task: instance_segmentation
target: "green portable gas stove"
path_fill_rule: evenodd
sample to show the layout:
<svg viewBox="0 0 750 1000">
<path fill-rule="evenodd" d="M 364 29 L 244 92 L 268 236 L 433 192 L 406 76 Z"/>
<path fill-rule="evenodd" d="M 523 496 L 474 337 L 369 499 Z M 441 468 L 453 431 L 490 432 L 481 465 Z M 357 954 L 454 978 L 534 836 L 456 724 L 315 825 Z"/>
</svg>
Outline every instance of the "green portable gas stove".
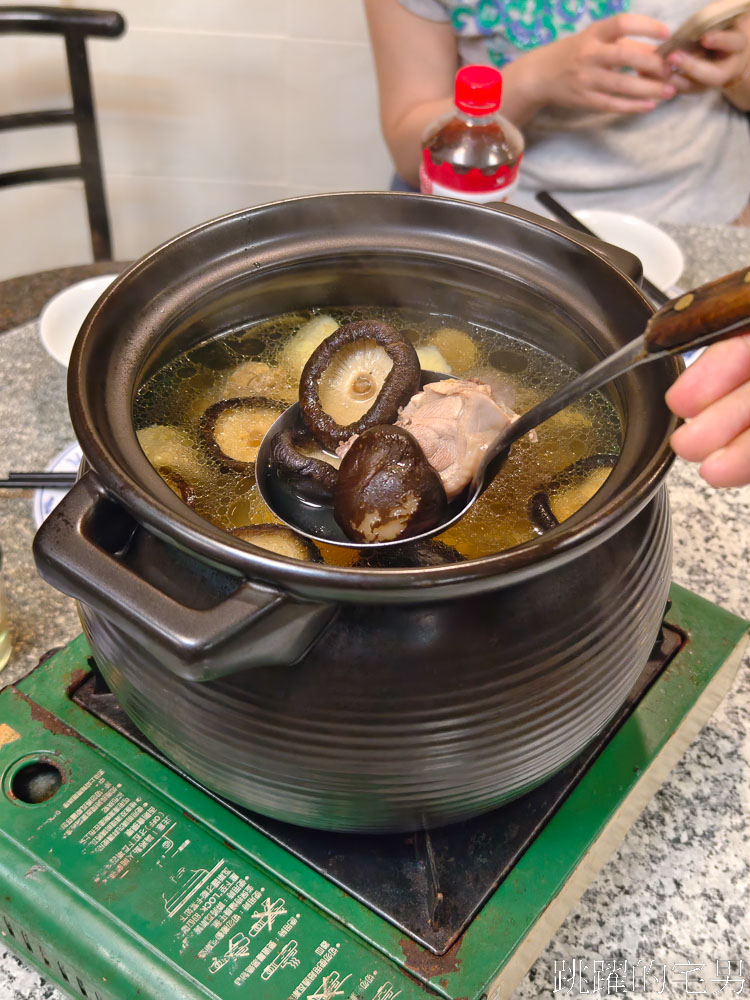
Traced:
<svg viewBox="0 0 750 1000">
<path fill-rule="evenodd" d="M 618 718 L 578 759 L 536 791 L 477 820 L 409 836 L 341 835 L 292 827 L 252 814 L 216 797 L 173 768 L 130 723 L 104 685 L 82 636 L 0 694 L 0 925 L 5 943 L 70 996 L 100 1000 L 256 997 L 271 1000 L 393 1000 L 397 997 L 507 998 L 729 687 L 746 644 L 748 623 L 674 585 L 671 606 L 648 666 Z"/>
</svg>

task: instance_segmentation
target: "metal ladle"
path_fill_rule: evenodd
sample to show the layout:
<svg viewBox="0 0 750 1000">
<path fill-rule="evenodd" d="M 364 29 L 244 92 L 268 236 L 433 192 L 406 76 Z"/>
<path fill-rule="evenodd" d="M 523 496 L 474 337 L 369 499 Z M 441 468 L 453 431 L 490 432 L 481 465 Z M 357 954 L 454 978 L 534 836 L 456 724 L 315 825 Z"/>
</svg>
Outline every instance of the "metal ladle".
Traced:
<svg viewBox="0 0 750 1000">
<path fill-rule="evenodd" d="M 263 438 L 256 461 L 256 481 L 262 498 L 277 517 L 295 531 L 311 539 L 364 550 L 425 540 L 447 530 L 464 516 L 494 477 L 512 445 L 531 430 L 583 396 L 642 364 L 699 348 L 750 330 L 750 272 L 750 267 L 727 275 L 671 300 L 650 318 L 642 334 L 571 381 L 508 425 L 491 446 L 469 485 L 449 506 L 449 517 L 433 528 L 420 534 L 385 542 L 357 543 L 348 538 L 334 519 L 332 507 L 316 504 L 299 497 L 279 478 L 269 462 L 270 443 L 278 433 L 299 424 L 299 404 L 293 404 L 274 423 Z M 422 384 L 452 376 L 423 371 Z"/>
</svg>

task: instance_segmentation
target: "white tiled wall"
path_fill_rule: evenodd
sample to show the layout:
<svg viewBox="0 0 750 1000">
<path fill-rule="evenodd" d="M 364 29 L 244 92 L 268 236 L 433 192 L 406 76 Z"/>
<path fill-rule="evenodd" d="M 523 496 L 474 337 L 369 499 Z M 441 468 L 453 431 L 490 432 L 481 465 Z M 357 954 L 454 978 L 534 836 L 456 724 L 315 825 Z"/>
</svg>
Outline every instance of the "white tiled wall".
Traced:
<svg viewBox="0 0 750 1000">
<path fill-rule="evenodd" d="M 122 0 L 117 4 L 101 0 L 62 1 L 59 6 L 118 9 L 127 20 L 127 32 L 118 39 L 90 39 L 88 47 L 96 100 L 115 258 L 135 259 L 160 242 L 202 220 L 252 204 L 309 192 L 387 188 L 392 169 L 379 129 L 375 80 L 361 0 Z M 91 257 L 82 186 L 75 181 L 0 189 L 0 279 L 50 267 L 86 262 Z M 0 113 L 68 105 L 69 95 L 62 42 L 52 37 L 0 36 Z M 73 131 L 67 127 L 0 133 L 0 171 L 73 160 L 76 150 Z"/>
</svg>

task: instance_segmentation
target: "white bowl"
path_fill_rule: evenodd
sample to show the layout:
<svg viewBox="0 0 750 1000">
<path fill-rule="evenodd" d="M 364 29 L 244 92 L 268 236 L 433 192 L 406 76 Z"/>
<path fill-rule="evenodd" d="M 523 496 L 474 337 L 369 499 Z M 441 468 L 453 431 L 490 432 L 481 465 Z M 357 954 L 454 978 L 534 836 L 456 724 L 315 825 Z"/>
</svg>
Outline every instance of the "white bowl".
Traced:
<svg viewBox="0 0 750 1000">
<path fill-rule="evenodd" d="M 40 527 L 42 523 L 64 496 L 67 492 L 67 488 L 57 489 L 45 487 L 35 491 L 33 499 L 33 518 L 36 528 Z M 82 450 L 76 441 L 56 455 L 46 468 L 46 471 L 55 472 L 77 472 L 82 459 Z"/>
<path fill-rule="evenodd" d="M 641 260 L 645 276 L 655 285 L 665 291 L 677 282 L 684 268 L 684 258 L 679 246 L 669 235 L 656 226 L 632 215 L 606 210 L 581 210 L 574 213 L 578 219 L 603 240 L 633 253 Z"/>
<path fill-rule="evenodd" d="M 105 290 L 118 276 L 113 274 L 93 277 L 77 283 L 58 293 L 45 305 L 41 313 L 39 323 L 41 341 L 50 355 L 61 364 L 67 367 L 74 342 L 87 315 L 94 304 Z"/>
</svg>

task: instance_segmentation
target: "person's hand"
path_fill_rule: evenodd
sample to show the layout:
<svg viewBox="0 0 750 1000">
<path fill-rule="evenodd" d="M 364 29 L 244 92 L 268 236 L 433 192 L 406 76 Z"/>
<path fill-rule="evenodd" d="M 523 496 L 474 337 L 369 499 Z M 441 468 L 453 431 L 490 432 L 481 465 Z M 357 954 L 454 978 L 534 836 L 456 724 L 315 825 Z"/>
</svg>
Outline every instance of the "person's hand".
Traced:
<svg viewBox="0 0 750 1000">
<path fill-rule="evenodd" d="M 671 445 L 677 454 L 688 461 L 701 463 L 699 474 L 711 485 L 716 487 L 750 485 L 750 334 L 745 334 L 709 347 L 696 362 L 683 372 L 666 394 L 666 403 L 675 414 L 689 420 L 672 434 Z"/>
<path fill-rule="evenodd" d="M 629 36 L 639 36 L 662 41 L 670 34 L 666 25 L 652 18 L 634 14 L 620 14 L 594 23 L 582 31 L 526 53 L 522 60 L 526 63 L 527 91 L 539 105 L 554 105 L 621 114 L 634 114 L 652 110 L 657 104 L 674 96 L 677 88 L 670 80 L 671 68 L 656 51 L 656 46 Z"/>
<path fill-rule="evenodd" d="M 667 55 L 667 61 L 674 71 L 671 80 L 679 93 L 694 93 L 710 88 L 730 88 L 743 78 L 750 68 L 750 17 L 745 17 L 730 29 L 708 33 L 702 37 L 701 44 L 708 54 L 690 53 L 679 49 Z"/>
</svg>

